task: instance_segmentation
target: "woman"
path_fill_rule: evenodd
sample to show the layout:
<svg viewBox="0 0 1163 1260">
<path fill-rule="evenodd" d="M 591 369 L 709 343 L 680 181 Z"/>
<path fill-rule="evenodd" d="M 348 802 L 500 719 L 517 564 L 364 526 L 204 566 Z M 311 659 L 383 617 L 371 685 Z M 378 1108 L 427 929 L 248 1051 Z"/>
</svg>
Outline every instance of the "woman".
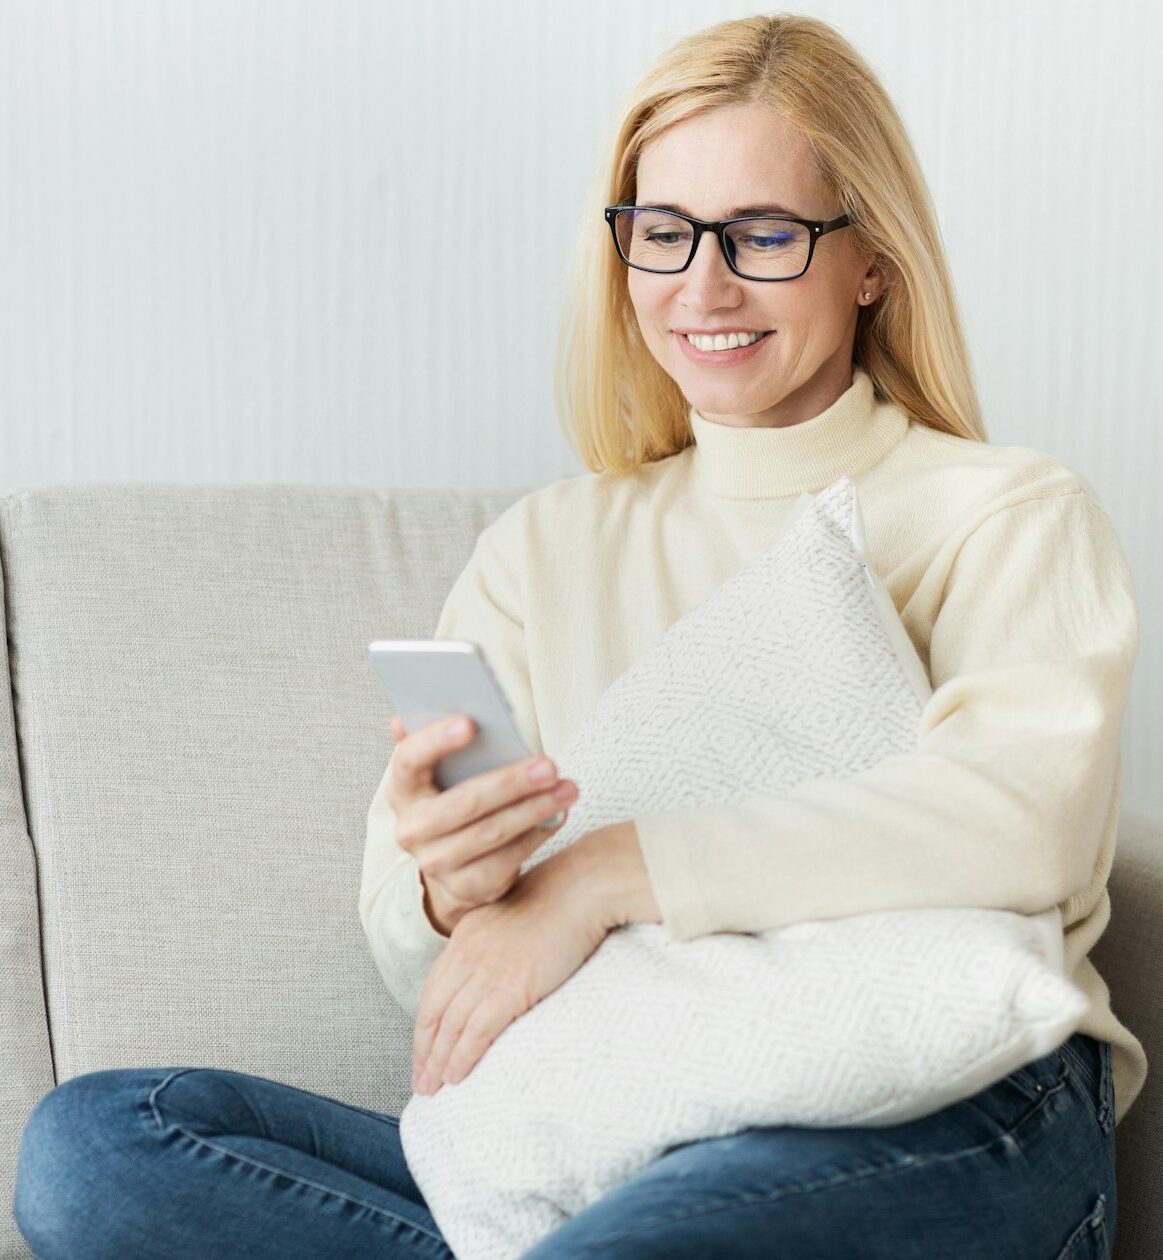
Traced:
<svg viewBox="0 0 1163 1260">
<path fill-rule="evenodd" d="M 676 940 L 899 907 L 974 905 L 1034 913 L 1059 904 L 1066 930 L 1066 971 L 1093 999 L 1080 1030 L 1057 1050 L 968 1099 L 910 1123 L 878 1129 L 763 1128 L 675 1148 L 542 1240 L 529 1257 L 1070 1257 L 1110 1255 L 1116 1214 L 1114 1130 L 1146 1076 L 1142 1045 L 1116 1019 L 1086 951 L 1103 929 L 1118 807 L 1120 725 L 1139 636 L 1134 592 L 1117 536 L 1088 482 L 1045 453 L 986 442 L 932 208 L 902 123 L 867 65 L 830 26 L 806 17 L 760 16 L 720 24 L 678 43 L 640 83 L 617 136 L 584 233 L 560 382 L 578 453 L 591 472 L 525 495 L 490 524 L 446 600 L 435 634 L 480 642 L 533 750 L 561 748 L 596 698 L 667 626 L 765 548 L 798 497 L 848 474 L 856 480 L 872 556 L 933 679 L 917 753 L 740 808 L 658 812 L 594 832 L 520 876 L 573 788 L 543 756 L 437 792 L 431 766 L 456 740 L 439 726 L 402 730 L 370 809 L 359 913 L 385 984 L 415 1017 L 415 1086 L 426 1092 L 463 1079 L 503 1028 L 575 972 L 611 929 L 628 922 L 663 922 Z M 451 1256 L 401 1153 L 397 1119 L 238 1072 L 164 1067 L 95 1072 L 64 1083 L 44 1098 L 25 1129 L 15 1204 L 17 1222 L 39 1256 Z M 525 774 L 546 761 L 547 784 Z"/>
</svg>

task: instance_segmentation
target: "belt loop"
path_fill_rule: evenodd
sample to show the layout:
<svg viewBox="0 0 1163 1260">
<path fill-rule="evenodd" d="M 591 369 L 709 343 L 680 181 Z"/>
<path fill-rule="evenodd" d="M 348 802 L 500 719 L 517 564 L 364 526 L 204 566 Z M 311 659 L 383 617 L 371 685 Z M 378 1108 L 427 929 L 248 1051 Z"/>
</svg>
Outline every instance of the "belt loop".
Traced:
<svg viewBox="0 0 1163 1260">
<path fill-rule="evenodd" d="M 1110 1042 L 1096 1040 L 1100 1064 L 1100 1106 L 1097 1115 L 1098 1122 L 1105 1132 L 1109 1133 L 1113 1127 L 1113 1109 L 1108 1101 L 1113 1098 L 1113 1074 L 1112 1063 L 1113 1049 Z"/>
</svg>

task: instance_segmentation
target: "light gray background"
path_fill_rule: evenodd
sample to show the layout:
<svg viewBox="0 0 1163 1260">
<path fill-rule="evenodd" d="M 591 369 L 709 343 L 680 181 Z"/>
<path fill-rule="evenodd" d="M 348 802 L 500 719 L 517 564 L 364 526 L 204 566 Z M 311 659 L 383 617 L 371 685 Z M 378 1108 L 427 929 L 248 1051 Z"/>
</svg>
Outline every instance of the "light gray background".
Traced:
<svg viewBox="0 0 1163 1260">
<path fill-rule="evenodd" d="M 0 0 L 0 492 L 71 480 L 285 481 L 413 486 L 538 484 L 581 471 L 565 448 L 551 397 L 554 346 L 582 198 L 625 92 L 666 45 L 695 28 L 762 9 L 710 0 L 490 0 L 424 0 Z M 991 440 L 1048 450 L 1091 479 L 1120 531 L 1139 590 L 1144 637 L 1125 729 L 1124 800 L 1163 813 L 1163 586 L 1160 560 L 1163 396 L 1157 362 L 1163 349 L 1163 79 L 1155 72 L 1163 18 L 1152 4 L 1022 1 L 847 0 L 795 8 L 834 23 L 871 62 L 904 115 L 937 204 Z M 460 247 L 473 223 L 490 247 L 476 258 Z M 422 246 L 443 239 L 453 248 L 448 262 L 433 266 Z"/>
</svg>

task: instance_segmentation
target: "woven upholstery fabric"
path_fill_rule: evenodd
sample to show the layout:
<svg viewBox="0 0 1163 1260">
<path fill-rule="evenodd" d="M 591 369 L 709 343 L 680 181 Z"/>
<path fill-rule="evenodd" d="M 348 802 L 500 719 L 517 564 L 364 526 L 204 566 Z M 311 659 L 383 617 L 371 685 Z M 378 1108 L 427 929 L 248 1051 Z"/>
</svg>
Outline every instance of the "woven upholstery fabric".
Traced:
<svg viewBox="0 0 1163 1260">
<path fill-rule="evenodd" d="M 482 529 L 527 487 L 472 491 L 271 485 L 216 486 L 79 483 L 20 492 L 2 500 L 3 571 L 13 709 L 1 742 L 0 953 L 3 969 L 0 1189 L 10 1190 L 19 1134 L 36 1100 L 57 1081 L 108 1067 L 162 1065 L 216 1066 L 254 1073 L 395 1115 L 410 1095 L 411 1021 L 386 992 L 367 949 L 357 907 L 367 806 L 393 747 L 387 700 L 366 659 L 371 638 L 430 636 L 449 588 Z M 0 1256 L 13 1225 L 0 1215 Z"/>
<path fill-rule="evenodd" d="M 878 1125 L 904 1122 L 965 1098 L 1062 1044 L 1088 1008 L 1086 996 L 1062 975 L 1062 922 L 1055 908 L 1039 916 L 975 909 L 911 910 L 805 922 L 760 934 L 722 933 L 676 942 L 660 924 L 633 924 L 612 932 L 574 975 L 504 1030 L 462 1082 L 409 1100 L 399 1129 L 409 1167 L 457 1260 L 503 1260 L 521 1255 L 555 1228 L 674 1145 L 764 1125 Z M 928 681 L 890 600 L 867 562 L 855 483 L 845 475 L 814 498 L 805 495 L 771 547 L 681 618 L 602 695 L 558 761 L 560 774 L 577 781 L 580 795 L 567 822 L 522 868 L 528 869 L 595 828 L 644 811 L 733 802 L 823 775 L 854 773 L 914 748 Z"/>
<path fill-rule="evenodd" d="M 0 931 L 0 1189 L 4 1204 L 12 1204 L 18 1149 L 18 1138 L 37 1100 L 54 1085 L 42 979 L 35 854 L 26 824 L 11 693 L 6 687 L 0 695 Z M 0 1215 L 0 1258 L 8 1260 L 33 1254 L 17 1232 L 9 1206 Z M 0 635 L 0 652 L 6 675 L 8 668 L 8 635 Z M 6 593 L 0 573 L 0 595 Z"/>
</svg>

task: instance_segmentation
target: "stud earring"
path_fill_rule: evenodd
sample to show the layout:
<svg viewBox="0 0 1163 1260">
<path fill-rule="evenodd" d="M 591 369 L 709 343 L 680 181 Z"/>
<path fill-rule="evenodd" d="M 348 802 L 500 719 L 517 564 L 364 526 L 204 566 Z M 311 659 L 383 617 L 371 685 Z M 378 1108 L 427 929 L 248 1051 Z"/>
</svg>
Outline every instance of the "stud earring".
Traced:
<svg viewBox="0 0 1163 1260">
<path fill-rule="evenodd" d="M 866 300 L 870 298 L 871 296 L 870 292 L 865 292 L 863 296 Z"/>
</svg>

